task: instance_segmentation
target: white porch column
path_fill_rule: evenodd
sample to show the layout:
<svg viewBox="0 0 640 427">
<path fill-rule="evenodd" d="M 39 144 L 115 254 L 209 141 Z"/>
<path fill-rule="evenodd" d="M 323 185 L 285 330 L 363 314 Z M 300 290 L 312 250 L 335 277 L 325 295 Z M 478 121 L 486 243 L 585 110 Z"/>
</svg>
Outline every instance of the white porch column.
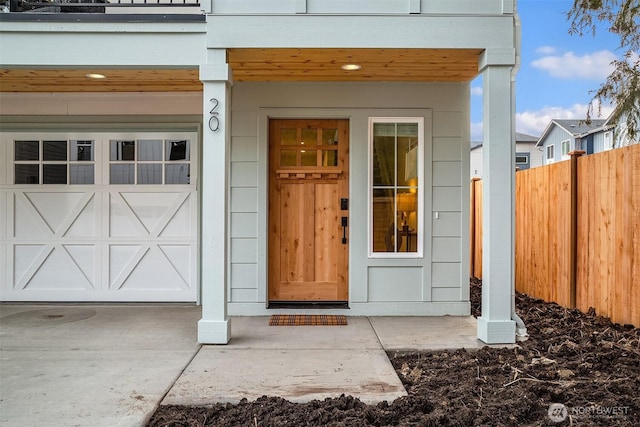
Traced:
<svg viewBox="0 0 640 427">
<path fill-rule="evenodd" d="M 477 334 L 479 339 L 488 344 L 515 343 L 515 323 L 512 319 L 512 296 L 514 289 L 514 278 L 515 250 L 514 237 L 515 217 L 514 213 L 515 199 L 515 136 L 512 117 L 514 113 L 511 80 L 511 70 L 515 63 L 515 49 L 495 49 L 485 51 L 480 60 L 480 68 L 483 78 L 483 259 L 482 315 L 477 321 Z"/>
<path fill-rule="evenodd" d="M 227 344 L 230 339 L 230 321 L 227 315 L 228 225 L 227 227 L 228 195 L 228 179 L 230 127 L 230 87 L 232 83 L 232 75 L 230 67 L 226 64 L 224 52 L 210 51 L 209 61 L 214 60 L 213 64 L 208 64 L 200 66 L 200 79 L 204 84 L 203 134 L 201 206 L 201 247 L 200 256 L 202 300 L 202 318 L 198 324 L 198 342 L 205 344 Z"/>
</svg>

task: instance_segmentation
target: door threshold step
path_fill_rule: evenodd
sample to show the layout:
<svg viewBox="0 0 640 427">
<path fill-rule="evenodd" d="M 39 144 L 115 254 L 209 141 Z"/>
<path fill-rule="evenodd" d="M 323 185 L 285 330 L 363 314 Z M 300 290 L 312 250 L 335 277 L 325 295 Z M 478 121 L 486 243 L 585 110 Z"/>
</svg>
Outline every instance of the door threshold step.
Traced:
<svg viewBox="0 0 640 427">
<path fill-rule="evenodd" d="M 309 309 L 349 309 L 348 302 L 338 301 L 316 301 L 312 302 L 308 301 L 277 301 L 273 302 L 269 302 L 268 309 L 302 309 L 300 310 Z"/>
</svg>

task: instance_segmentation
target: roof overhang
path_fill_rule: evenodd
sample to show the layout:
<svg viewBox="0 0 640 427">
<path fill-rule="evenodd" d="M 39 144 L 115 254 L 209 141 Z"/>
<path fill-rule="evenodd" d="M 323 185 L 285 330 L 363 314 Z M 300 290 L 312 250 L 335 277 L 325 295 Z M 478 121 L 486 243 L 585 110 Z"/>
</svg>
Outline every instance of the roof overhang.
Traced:
<svg viewBox="0 0 640 427">
<path fill-rule="evenodd" d="M 234 48 L 228 50 L 228 61 L 233 71 L 234 82 L 263 82 L 267 81 L 294 82 L 376 81 L 397 82 L 468 82 L 478 75 L 478 61 L 482 49 L 332 49 L 312 48 L 300 49 L 288 48 Z M 77 66 L 60 68 L 0 68 L 0 92 L 46 93 L 51 92 L 190 92 L 202 90 L 197 68 L 115 68 Z M 352 71 L 346 71 L 340 67 L 347 64 L 357 64 L 362 68 Z M 105 79 L 93 79 L 86 76 L 90 73 L 104 74 Z"/>
<path fill-rule="evenodd" d="M 401 81 L 424 82 L 468 82 L 478 75 L 478 62 L 482 49 L 442 49 L 398 48 L 386 49 L 364 48 L 233 48 L 228 50 L 228 61 L 232 68 L 234 81 Z M 361 68 L 349 72 L 340 67 L 353 63 Z"/>
</svg>

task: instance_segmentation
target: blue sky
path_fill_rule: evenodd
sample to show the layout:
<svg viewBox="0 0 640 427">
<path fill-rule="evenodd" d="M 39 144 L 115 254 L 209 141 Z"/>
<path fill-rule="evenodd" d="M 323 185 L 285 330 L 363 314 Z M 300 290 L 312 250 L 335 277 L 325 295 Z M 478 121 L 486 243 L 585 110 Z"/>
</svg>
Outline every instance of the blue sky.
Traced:
<svg viewBox="0 0 640 427">
<path fill-rule="evenodd" d="M 587 106 L 592 97 L 590 91 L 596 90 L 611 72 L 610 62 L 617 57 L 621 57 L 621 53 L 618 49 L 618 39 L 603 28 L 598 29 L 595 36 L 590 33 L 581 36 L 568 34 L 569 24 L 565 14 L 571 8 L 572 0 L 518 0 L 518 10 L 522 25 L 521 66 L 516 79 L 516 131 L 536 136 L 540 135 L 551 119 L 580 119 L 585 117 Z M 471 83 L 471 141 L 482 141 L 482 81 L 480 77 Z M 610 113 L 611 107 L 603 107 L 603 119 Z"/>
</svg>

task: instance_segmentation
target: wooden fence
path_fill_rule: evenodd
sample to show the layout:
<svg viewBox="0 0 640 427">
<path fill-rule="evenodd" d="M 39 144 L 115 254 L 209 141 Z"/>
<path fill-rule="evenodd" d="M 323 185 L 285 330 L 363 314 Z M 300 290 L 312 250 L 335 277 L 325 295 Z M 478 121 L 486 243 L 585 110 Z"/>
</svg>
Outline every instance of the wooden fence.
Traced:
<svg viewBox="0 0 640 427">
<path fill-rule="evenodd" d="M 597 314 L 609 317 L 616 323 L 640 325 L 640 144 L 587 156 L 573 153 L 571 160 L 516 173 L 516 210 L 515 279 L 517 291 L 568 307 L 576 307 L 583 311 L 593 307 Z M 482 212 L 481 181 L 473 180 L 471 188 L 471 276 L 481 278 Z"/>
<path fill-rule="evenodd" d="M 471 182 L 470 191 L 471 196 L 470 205 L 471 212 L 470 217 L 470 244 L 471 248 L 470 257 L 470 275 L 474 278 L 482 278 L 482 206 L 483 186 L 480 178 L 473 178 Z"/>
</svg>

